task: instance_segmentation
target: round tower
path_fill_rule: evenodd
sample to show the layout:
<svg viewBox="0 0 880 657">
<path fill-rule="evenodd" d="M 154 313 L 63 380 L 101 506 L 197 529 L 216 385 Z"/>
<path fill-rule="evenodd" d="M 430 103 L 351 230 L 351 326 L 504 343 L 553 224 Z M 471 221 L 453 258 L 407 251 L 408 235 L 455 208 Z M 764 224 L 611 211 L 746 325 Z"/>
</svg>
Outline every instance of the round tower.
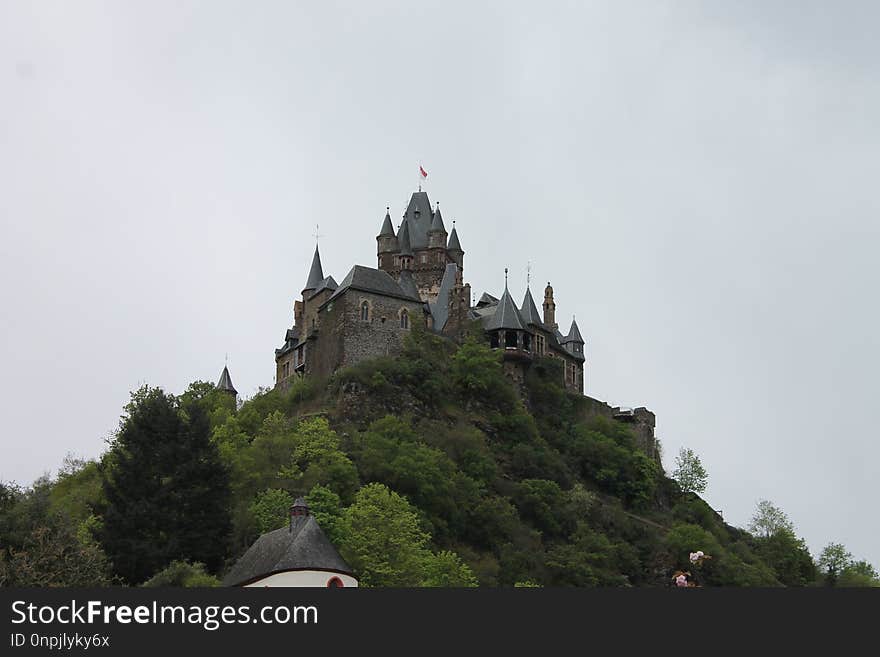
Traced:
<svg viewBox="0 0 880 657">
<path fill-rule="evenodd" d="M 543 306 L 543 321 L 546 326 L 553 329 L 559 329 L 555 319 L 555 305 L 553 289 L 548 281 L 545 291 Z"/>
</svg>

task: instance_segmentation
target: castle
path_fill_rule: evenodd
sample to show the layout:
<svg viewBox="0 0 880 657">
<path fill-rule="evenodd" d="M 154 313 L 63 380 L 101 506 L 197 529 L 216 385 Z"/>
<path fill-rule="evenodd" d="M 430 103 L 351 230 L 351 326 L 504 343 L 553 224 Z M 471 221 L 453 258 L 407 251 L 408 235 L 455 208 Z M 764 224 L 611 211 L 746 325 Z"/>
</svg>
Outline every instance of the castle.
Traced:
<svg viewBox="0 0 880 657">
<path fill-rule="evenodd" d="M 432 210 L 426 191 L 413 193 L 396 233 L 388 209 L 377 237 L 377 268 L 355 265 L 338 285 L 331 275 L 325 278 L 317 245 L 300 299 L 294 301 L 294 325 L 286 330 L 283 346 L 275 351 L 276 387 L 286 387 L 297 377 L 309 376 L 326 377 L 338 369 L 371 358 L 399 353 L 405 336 L 418 323 L 434 333 L 461 341 L 470 323 L 479 321 L 491 348 L 502 350 L 506 373 L 518 381 L 535 356 L 561 359 L 564 384 L 569 391 L 584 394 L 585 342 L 574 319 L 566 336 L 559 331 L 552 287 L 548 284 L 544 291 L 543 312 L 540 316 L 528 285 L 521 305 L 515 303 L 508 289 L 505 270 L 505 289 L 500 298 L 484 293 L 475 305 L 471 305 L 471 286 L 463 280 L 464 254 L 454 221 L 451 233 L 447 233 L 439 204 Z"/>
</svg>

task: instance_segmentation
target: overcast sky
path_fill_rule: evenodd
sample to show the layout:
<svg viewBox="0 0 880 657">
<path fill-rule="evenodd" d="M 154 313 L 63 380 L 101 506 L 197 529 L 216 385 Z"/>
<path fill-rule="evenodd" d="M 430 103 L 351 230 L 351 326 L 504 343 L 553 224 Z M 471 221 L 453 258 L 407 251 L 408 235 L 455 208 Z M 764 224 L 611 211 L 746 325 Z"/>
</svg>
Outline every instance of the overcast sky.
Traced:
<svg viewBox="0 0 880 657">
<path fill-rule="evenodd" d="M 67 453 L 94 458 L 116 426 L 129 392 L 145 382 L 179 393 L 194 379 L 217 381 L 227 352 L 233 381 L 243 397 L 274 383 L 274 353 L 292 319 L 292 301 L 304 285 L 319 223 L 324 271 L 340 280 L 354 263 L 375 266 L 375 237 L 388 204 L 397 223 L 417 182 L 418 161 L 429 173 L 425 189 L 461 233 L 466 277 L 476 293 L 501 293 L 504 267 L 511 269 L 511 291 L 521 300 L 529 260 L 536 294 L 551 280 L 564 332 L 575 314 L 587 344 L 587 394 L 615 404 L 654 410 L 668 470 L 681 445 L 696 450 L 711 476 L 705 498 L 733 524 L 745 527 L 760 497 L 781 505 L 815 554 L 832 539 L 879 566 L 877 397 L 880 363 L 878 230 L 880 151 L 880 4 L 832 2 L 437 3 L 395 2 L 41 2 L 0 0 L 0 397 L 3 407 L 0 479 L 24 482 L 57 469 Z"/>
</svg>

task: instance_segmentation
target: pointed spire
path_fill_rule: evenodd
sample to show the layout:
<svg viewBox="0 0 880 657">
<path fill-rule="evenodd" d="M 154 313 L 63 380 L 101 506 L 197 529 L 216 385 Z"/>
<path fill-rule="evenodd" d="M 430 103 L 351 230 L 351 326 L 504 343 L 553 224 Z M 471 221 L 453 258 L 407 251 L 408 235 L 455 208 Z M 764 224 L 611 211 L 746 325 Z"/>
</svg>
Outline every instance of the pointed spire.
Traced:
<svg viewBox="0 0 880 657">
<path fill-rule="evenodd" d="M 438 202 L 436 209 L 433 215 L 432 224 L 431 222 L 430 232 L 441 232 L 445 233 L 445 227 L 443 223 L 442 217 L 439 206 Z"/>
<path fill-rule="evenodd" d="M 237 392 L 232 383 L 228 369 L 225 365 L 216 387 L 220 390 L 231 393 L 237 395 Z"/>
<path fill-rule="evenodd" d="M 386 207 L 386 214 L 379 235 L 381 237 L 393 237 L 394 233 L 392 221 L 390 215 L 390 207 Z"/>
<path fill-rule="evenodd" d="M 447 247 L 447 250 L 451 252 L 458 252 L 463 253 L 455 226 L 455 222 L 453 222 L 453 229 L 450 235 Z"/>
<path fill-rule="evenodd" d="M 313 258 L 306 285 L 302 292 L 316 289 L 324 278 L 318 247 L 316 243 L 316 246 Z"/>
<path fill-rule="evenodd" d="M 526 330 L 526 327 L 517 307 L 511 296 L 507 286 L 507 269 L 505 269 L 505 288 L 504 293 L 499 301 L 495 312 L 487 321 L 484 328 L 489 331 L 504 329 L 519 330 Z"/>
<path fill-rule="evenodd" d="M 526 324 L 538 326 L 542 326 L 543 324 L 541 317 L 538 312 L 537 308 L 528 286 L 526 291 L 520 311 L 523 319 Z"/>
<path fill-rule="evenodd" d="M 399 252 L 401 256 L 412 256 L 413 254 L 410 242 L 409 227 L 408 220 L 404 219 L 398 232 Z"/>
<path fill-rule="evenodd" d="M 563 343 L 574 342 L 584 344 L 584 341 L 582 337 L 576 322 L 574 315 L 568 335 L 564 339 Z"/>
</svg>

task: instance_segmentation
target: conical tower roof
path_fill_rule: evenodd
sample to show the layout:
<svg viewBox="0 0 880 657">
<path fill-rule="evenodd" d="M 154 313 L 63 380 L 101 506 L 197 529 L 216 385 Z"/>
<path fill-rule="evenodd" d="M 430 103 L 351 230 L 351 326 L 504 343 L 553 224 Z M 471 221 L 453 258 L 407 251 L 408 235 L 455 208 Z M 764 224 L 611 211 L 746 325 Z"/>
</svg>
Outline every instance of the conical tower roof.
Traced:
<svg viewBox="0 0 880 657">
<path fill-rule="evenodd" d="M 412 256 L 413 254 L 410 241 L 409 226 L 407 219 L 404 220 L 398 233 L 399 254 L 402 256 Z"/>
<path fill-rule="evenodd" d="M 392 221 L 390 215 L 390 209 L 386 208 L 386 214 L 378 237 L 393 237 L 394 233 Z"/>
<path fill-rule="evenodd" d="M 228 369 L 225 365 L 216 387 L 221 390 L 237 394 L 237 392 L 232 383 Z"/>
<path fill-rule="evenodd" d="M 447 250 L 451 252 L 459 252 L 463 253 L 459 240 L 456 228 L 454 226 L 448 241 Z"/>
<path fill-rule="evenodd" d="M 498 303 L 496 311 L 487 321 L 485 325 L 485 329 L 490 331 L 503 329 L 518 330 L 526 330 L 525 324 L 514 301 L 510 294 L 506 284 L 505 285 L 505 291 Z"/>
<path fill-rule="evenodd" d="M 316 289 L 324 278 L 319 252 L 317 244 L 316 246 L 314 254 L 307 281 L 306 285 L 303 289 L 303 292 Z"/>
<path fill-rule="evenodd" d="M 584 345 L 584 341 L 582 337 L 576 322 L 574 318 L 573 318 L 571 326 L 568 335 L 563 339 L 562 343 L 576 342 Z"/>
<path fill-rule="evenodd" d="M 430 229 L 430 232 L 446 232 L 439 206 L 439 202 L 434 213 Z"/>
<path fill-rule="evenodd" d="M 520 311 L 523 319 L 525 323 L 537 326 L 542 326 L 543 322 L 539 314 L 529 288 L 527 288 L 524 299 Z"/>
</svg>

